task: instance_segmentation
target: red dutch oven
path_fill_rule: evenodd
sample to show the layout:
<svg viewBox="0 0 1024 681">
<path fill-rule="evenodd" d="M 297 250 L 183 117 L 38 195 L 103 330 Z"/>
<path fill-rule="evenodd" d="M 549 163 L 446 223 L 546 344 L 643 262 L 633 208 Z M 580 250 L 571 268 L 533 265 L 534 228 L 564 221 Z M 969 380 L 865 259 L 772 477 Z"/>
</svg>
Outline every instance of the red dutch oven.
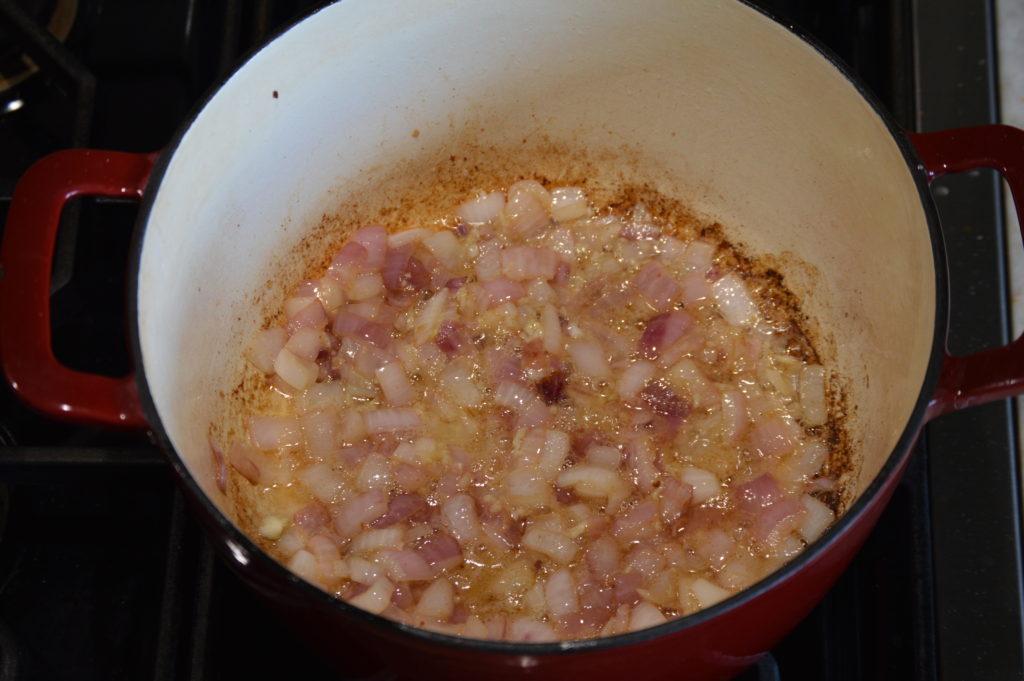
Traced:
<svg viewBox="0 0 1024 681">
<path fill-rule="evenodd" d="M 283 619 L 349 676 L 390 672 L 406 678 L 719 679 L 737 674 L 780 640 L 823 596 L 860 547 L 893 492 L 921 426 L 944 412 L 1024 392 L 1023 341 L 963 358 L 948 355 L 945 254 L 927 184 L 938 175 L 984 167 L 999 169 L 1024 207 L 1024 132 L 1000 125 L 915 135 L 899 129 L 850 75 L 823 50 L 744 3 L 715 0 L 521 0 L 503 3 L 438 0 L 345 0 L 300 22 L 258 52 L 218 89 L 159 156 L 72 149 L 43 158 L 22 177 L 10 208 L 2 250 L 0 350 L 7 378 L 23 400 L 55 418 L 104 426 L 153 429 L 195 510 L 229 563 Z M 230 519 L 230 503 L 216 487 L 207 436 L 222 391 L 242 374 L 242 348 L 303 270 L 295 258 L 335 239 L 339 213 L 351 223 L 409 195 L 430 208 L 524 174 L 609 188 L 642 183 L 685 202 L 754 254 L 773 254 L 813 324 L 822 356 L 843 376 L 849 428 L 860 471 L 848 482 L 855 495 L 843 517 L 806 551 L 752 587 L 706 610 L 650 629 L 604 639 L 537 644 L 465 640 L 400 625 L 347 605 L 293 575 L 253 544 Z M 131 325 L 135 372 L 121 379 L 84 374 L 59 365 L 51 349 L 48 291 L 57 220 L 66 201 L 83 194 L 141 199 L 132 263 Z"/>
</svg>

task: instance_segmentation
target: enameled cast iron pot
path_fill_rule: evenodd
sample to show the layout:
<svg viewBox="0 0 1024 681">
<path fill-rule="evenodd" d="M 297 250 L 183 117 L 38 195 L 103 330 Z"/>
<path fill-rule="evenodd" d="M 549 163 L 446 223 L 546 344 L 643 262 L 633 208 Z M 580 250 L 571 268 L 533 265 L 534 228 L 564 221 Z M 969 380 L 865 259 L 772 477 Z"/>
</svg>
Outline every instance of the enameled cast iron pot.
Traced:
<svg viewBox="0 0 1024 681">
<path fill-rule="evenodd" d="M 218 89 L 160 156 L 79 150 L 57 153 L 37 163 L 18 184 L 4 236 L 0 345 L 7 378 L 26 402 L 61 419 L 154 430 L 195 509 L 231 566 L 310 642 L 351 676 L 387 668 L 409 678 L 706 679 L 729 677 L 756 660 L 812 608 L 852 558 L 888 501 L 923 423 L 944 412 L 1022 391 L 1022 342 L 975 356 L 954 358 L 943 350 L 947 321 L 945 255 L 927 184 L 936 175 L 984 166 L 1000 169 L 1024 206 L 1024 132 L 1000 126 L 913 135 L 898 129 L 857 82 L 826 53 L 746 4 L 717 0 L 518 0 L 512 3 L 453 0 L 345 0 L 300 22 L 253 56 Z M 215 486 L 206 432 L 219 388 L 238 370 L 242 346 L 263 320 L 256 294 L 273 301 L 298 273 L 283 256 L 340 205 L 463 178 L 466 190 L 506 184 L 517 175 L 577 178 L 584 168 L 591 183 L 645 182 L 726 226 L 727 233 L 754 253 L 774 253 L 786 267 L 786 280 L 817 324 L 822 352 L 847 380 L 850 429 L 862 462 L 855 503 L 822 538 L 787 566 L 734 597 L 697 614 L 640 632 L 599 640 L 546 644 L 467 641 L 397 625 L 334 599 L 289 573 L 250 542 L 221 511 L 226 502 Z M 135 373 L 120 380 L 81 374 L 58 365 L 50 348 L 48 300 L 51 255 L 59 213 L 70 197 L 88 194 L 141 198 L 129 298 Z"/>
</svg>

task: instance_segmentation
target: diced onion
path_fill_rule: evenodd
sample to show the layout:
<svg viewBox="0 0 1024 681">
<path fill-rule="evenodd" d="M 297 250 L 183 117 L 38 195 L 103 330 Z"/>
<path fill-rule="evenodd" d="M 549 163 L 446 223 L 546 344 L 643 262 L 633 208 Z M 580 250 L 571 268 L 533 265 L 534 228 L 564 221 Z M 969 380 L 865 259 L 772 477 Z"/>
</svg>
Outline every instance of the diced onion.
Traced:
<svg viewBox="0 0 1024 681">
<path fill-rule="evenodd" d="M 521 236 L 527 236 L 537 233 L 550 224 L 550 216 L 546 209 L 547 200 L 538 199 L 531 187 L 518 183 L 510 188 L 508 201 L 504 210 L 504 217 L 511 230 Z M 547 192 L 541 186 L 541 191 Z"/>
<path fill-rule="evenodd" d="M 587 461 L 595 466 L 615 470 L 621 466 L 622 454 L 617 448 L 604 445 L 591 445 L 586 451 Z"/>
<path fill-rule="evenodd" d="M 642 602 L 635 605 L 630 615 L 629 626 L 629 631 L 635 631 L 664 623 L 668 621 L 662 612 L 655 606 L 649 603 Z"/>
<path fill-rule="evenodd" d="M 319 562 L 313 554 L 305 550 L 301 550 L 294 554 L 288 564 L 289 570 L 307 581 L 314 582 L 318 579 L 320 572 Z"/>
<path fill-rule="evenodd" d="M 319 368 L 315 361 L 301 358 L 297 356 L 287 348 L 282 348 L 274 361 L 274 370 L 281 379 L 297 390 L 304 390 L 314 384 L 319 374 Z"/>
<path fill-rule="evenodd" d="M 283 327 L 273 327 L 257 333 L 249 349 L 249 357 L 259 370 L 267 374 L 274 373 L 274 362 L 277 355 L 285 345 L 287 341 L 287 333 Z"/>
<path fill-rule="evenodd" d="M 415 607 L 415 611 L 419 616 L 434 618 L 440 620 L 446 620 L 451 617 L 454 609 L 454 589 L 449 581 L 444 578 L 439 578 L 427 587 L 424 591 Z"/>
<path fill-rule="evenodd" d="M 306 327 L 296 330 L 288 340 L 284 347 L 297 357 L 309 361 L 316 360 L 319 353 L 323 345 L 323 336 L 322 332 L 316 329 Z"/>
<path fill-rule="evenodd" d="M 397 362 L 391 362 L 379 368 L 376 373 L 378 381 L 387 401 L 394 406 L 399 407 L 412 403 L 416 398 L 416 393 L 401 364 Z"/>
<path fill-rule="evenodd" d="M 729 591 L 703 578 L 694 579 L 690 587 L 690 591 L 699 603 L 701 608 L 707 608 L 727 598 L 731 595 Z"/>
<path fill-rule="evenodd" d="M 376 272 L 359 274 L 346 289 L 345 293 L 347 294 L 348 298 L 354 301 L 363 301 L 372 299 L 381 295 L 384 291 L 384 284 L 380 273 Z"/>
<path fill-rule="evenodd" d="M 355 231 L 350 237 L 352 242 L 357 243 L 365 248 L 367 254 L 365 260 L 366 266 L 372 269 L 378 269 L 383 265 L 387 248 L 388 235 L 386 229 L 379 225 L 371 225 Z"/>
<path fill-rule="evenodd" d="M 747 327 L 753 324 L 756 318 L 757 308 L 744 282 L 737 274 L 730 272 L 711 285 L 712 292 L 719 309 L 726 321 L 736 327 Z"/>
<path fill-rule="evenodd" d="M 436 336 L 444 315 L 449 296 L 449 290 L 443 287 L 425 303 L 416 319 L 413 338 L 414 343 L 418 345 L 425 343 Z"/>
<path fill-rule="evenodd" d="M 549 624 L 527 617 L 519 617 L 512 620 L 509 626 L 508 635 L 509 640 L 524 642 L 549 642 L 557 640 L 558 636 L 554 630 Z"/>
<path fill-rule="evenodd" d="M 544 588 L 549 613 L 556 617 L 566 615 L 575 612 L 579 609 L 579 602 L 576 592 L 576 584 L 569 569 L 563 568 L 554 572 L 548 579 Z"/>
<path fill-rule="evenodd" d="M 567 349 L 578 371 L 596 381 L 611 379 L 611 372 L 605 352 L 598 343 L 592 341 L 580 340 L 567 343 Z"/>
<path fill-rule="evenodd" d="M 287 417 L 266 417 L 254 416 L 249 419 L 249 432 L 253 442 L 261 450 L 274 450 L 282 447 L 299 445 L 302 441 L 302 432 L 298 422 L 295 418 Z"/>
<path fill-rule="evenodd" d="M 336 446 L 335 440 L 336 434 L 336 414 L 328 411 L 317 411 L 305 414 L 299 418 L 307 451 L 315 458 L 325 458 L 335 450 Z"/>
<path fill-rule="evenodd" d="M 376 434 L 393 431 L 408 430 L 418 428 L 421 424 L 418 411 L 413 408 L 395 408 L 393 409 L 381 409 L 365 412 L 363 416 L 366 431 L 370 434 Z"/>
<path fill-rule="evenodd" d="M 565 488 L 572 488 L 581 496 L 607 499 L 609 507 L 613 508 L 627 496 L 627 489 L 618 472 L 607 468 L 585 465 L 577 465 L 560 473 L 557 480 L 559 486 Z"/>
<path fill-rule="evenodd" d="M 560 222 L 569 221 L 591 216 L 591 210 L 583 190 L 576 187 L 560 187 L 552 190 L 550 209 L 553 218 Z"/>
<path fill-rule="evenodd" d="M 694 502 L 700 504 L 718 495 L 721 490 L 718 478 L 712 473 L 705 470 L 693 467 L 686 467 L 680 477 L 682 481 L 693 487 L 693 498 Z"/>
<path fill-rule="evenodd" d="M 711 265 L 714 254 L 717 248 L 713 243 L 701 240 L 694 240 L 688 244 L 681 264 L 686 270 L 703 274 L 707 272 Z"/>
<path fill-rule="evenodd" d="M 481 532 L 480 524 L 478 519 L 474 500 L 466 494 L 459 494 L 446 501 L 441 509 L 441 516 L 443 524 L 460 543 L 465 544 L 474 542 L 479 539 Z"/>
<path fill-rule="evenodd" d="M 522 545 L 547 556 L 559 563 L 566 564 L 570 563 L 576 554 L 578 549 L 577 545 L 569 538 L 561 534 L 547 530 L 532 527 L 527 530 L 522 539 Z"/>
<path fill-rule="evenodd" d="M 355 553 L 372 553 L 384 548 L 395 549 L 402 548 L 404 537 L 404 531 L 397 527 L 381 529 L 368 530 L 359 535 L 351 544 L 350 550 Z"/>
<path fill-rule="evenodd" d="M 313 494 L 321 502 L 330 504 L 335 502 L 342 492 L 346 491 L 347 485 L 345 477 L 330 465 L 325 463 L 321 463 L 302 469 L 297 473 L 297 477 Z"/>
<path fill-rule="evenodd" d="M 450 270 L 454 269 L 460 264 L 462 248 L 453 232 L 446 230 L 438 230 L 433 232 L 422 240 L 423 244 Z"/>
<path fill-rule="evenodd" d="M 654 375 L 657 369 L 653 363 L 645 360 L 638 360 L 632 364 L 624 371 L 620 375 L 617 387 L 619 395 L 625 400 L 629 401 L 635 399 L 639 392 Z"/>
<path fill-rule="evenodd" d="M 803 495 L 801 501 L 806 511 L 798 529 L 801 536 L 807 543 L 811 543 L 821 536 L 834 520 L 834 513 L 829 507 L 817 499 L 809 495 Z"/>
<path fill-rule="evenodd" d="M 375 614 L 380 614 L 388 607 L 395 589 L 394 584 L 384 577 L 381 577 L 373 583 L 368 590 L 348 600 L 350 604 Z"/>
<path fill-rule="evenodd" d="M 552 250 L 544 248 L 522 247 L 504 248 L 500 254 L 503 274 L 513 280 L 520 280 L 537 278 L 547 280 L 552 279 L 555 275 L 557 266 L 559 262 L 558 254 Z"/>
<path fill-rule="evenodd" d="M 460 205 L 456 212 L 459 217 L 470 225 L 480 225 L 488 223 L 500 216 L 505 206 L 505 195 L 501 192 L 494 192 L 474 198 Z"/>
<path fill-rule="evenodd" d="M 261 523 L 258 530 L 260 536 L 273 541 L 280 538 L 287 524 L 286 520 L 278 516 L 267 516 Z"/>
</svg>

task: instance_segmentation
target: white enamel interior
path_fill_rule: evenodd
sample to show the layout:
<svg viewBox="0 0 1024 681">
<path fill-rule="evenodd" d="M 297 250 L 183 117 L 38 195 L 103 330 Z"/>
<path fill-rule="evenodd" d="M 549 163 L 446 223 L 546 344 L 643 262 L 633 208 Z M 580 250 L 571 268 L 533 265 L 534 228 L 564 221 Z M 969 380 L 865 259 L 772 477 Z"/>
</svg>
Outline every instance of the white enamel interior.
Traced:
<svg viewBox="0 0 1024 681">
<path fill-rule="evenodd" d="M 252 293 L 264 287 L 274 254 L 294 244 L 361 178 L 401 160 L 425 155 L 446 156 L 476 131 L 499 149 L 541 132 L 576 149 L 613 150 L 627 146 L 645 161 L 636 172 L 725 224 L 728 233 L 755 253 L 776 253 L 805 263 L 786 274 L 826 338 L 825 349 L 847 378 L 858 450 L 864 459 L 861 487 L 869 483 L 895 445 L 919 394 L 932 341 L 935 291 L 930 239 L 915 185 L 888 130 L 852 85 L 823 57 L 788 31 L 738 2 L 718 0 L 518 0 L 514 3 L 453 0 L 344 0 L 294 27 L 252 58 L 210 101 L 173 152 L 146 226 L 138 288 L 139 327 L 145 375 L 157 410 L 173 445 L 210 497 L 222 503 L 213 486 L 206 431 L 226 372 L 237 368 L 241 351 L 261 319 L 251 308 Z"/>
</svg>

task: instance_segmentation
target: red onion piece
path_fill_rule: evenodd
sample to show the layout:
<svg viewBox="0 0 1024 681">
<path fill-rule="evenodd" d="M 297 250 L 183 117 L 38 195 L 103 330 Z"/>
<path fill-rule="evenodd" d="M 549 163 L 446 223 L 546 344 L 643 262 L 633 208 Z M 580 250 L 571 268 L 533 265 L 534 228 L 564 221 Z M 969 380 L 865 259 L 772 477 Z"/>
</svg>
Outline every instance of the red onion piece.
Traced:
<svg viewBox="0 0 1024 681">
<path fill-rule="evenodd" d="M 374 489 L 354 497 L 336 506 L 332 509 L 334 517 L 334 527 L 342 537 L 352 537 L 356 535 L 363 524 L 368 524 L 380 517 L 388 510 L 388 497 L 382 490 Z"/>
<path fill-rule="evenodd" d="M 470 342 L 469 334 L 462 324 L 448 320 L 444 320 L 439 327 L 435 342 L 439 349 L 449 357 L 453 357 L 461 352 Z"/>
<path fill-rule="evenodd" d="M 394 431 L 417 429 L 421 424 L 418 411 L 412 408 L 394 408 L 392 409 L 379 409 L 363 413 L 366 430 L 370 435 Z"/>
<path fill-rule="evenodd" d="M 765 544 L 774 545 L 781 541 L 787 534 L 798 526 L 799 522 L 806 510 L 803 504 L 798 500 L 788 496 L 761 510 L 755 518 L 752 530 L 755 541 Z"/>
<path fill-rule="evenodd" d="M 776 479 L 771 473 L 764 473 L 758 477 L 733 487 L 733 495 L 739 508 L 755 515 L 765 508 L 775 503 L 783 498 L 783 492 Z"/>
<path fill-rule="evenodd" d="M 438 571 L 452 568 L 462 563 L 462 552 L 459 543 L 449 535 L 442 533 L 436 533 L 423 541 L 414 549 L 423 560 Z"/>
<path fill-rule="evenodd" d="M 475 501 L 468 494 L 460 494 L 447 500 L 441 508 L 441 514 L 442 522 L 451 534 L 463 545 L 478 541 L 481 534 L 481 528 L 477 514 Z"/>
<path fill-rule="evenodd" d="M 588 546 L 585 553 L 585 561 L 591 575 L 599 580 L 603 580 L 611 576 L 618 571 L 620 559 L 618 546 L 612 538 L 607 536 L 602 536 Z"/>
<path fill-rule="evenodd" d="M 306 299 L 300 299 L 310 301 L 305 304 L 294 313 L 290 315 L 286 327 L 289 332 L 293 334 L 298 330 L 303 328 L 318 329 L 322 329 L 325 325 L 327 321 L 327 316 L 323 306 L 317 298 L 312 298 Z"/>
<path fill-rule="evenodd" d="M 302 442 L 302 434 L 297 419 L 289 417 L 252 416 L 249 421 L 249 433 L 253 442 L 259 449 L 272 450 L 287 446 L 296 446 Z"/>
<path fill-rule="evenodd" d="M 488 223 L 500 216 L 505 206 L 505 195 L 501 192 L 493 192 L 470 200 L 460 205 L 456 212 L 463 221 L 469 225 L 480 225 Z"/>
<path fill-rule="evenodd" d="M 641 599 L 637 589 L 642 587 L 643 581 L 643 576 L 636 572 L 628 572 L 616 576 L 613 581 L 614 585 L 614 592 L 617 603 L 631 605 L 636 603 Z"/>
<path fill-rule="evenodd" d="M 336 450 L 335 440 L 337 427 L 336 413 L 327 411 L 315 411 L 303 415 L 300 419 L 303 436 L 308 453 L 315 458 L 322 459 L 327 457 Z"/>
<path fill-rule="evenodd" d="M 321 502 L 313 502 L 302 507 L 293 514 L 292 521 L 295 525 L 300 527 L 312 533 L 317 532 L 331 522 L 331 517 L 326 507 Z"/>
<path fill-rule="evenodd" d="M 370 269 L 379 269 L 384 265 L 387 249 L 387 230 L 381 225 L 371 225 L 355 231 L 350 237 L 350 241 L 361 245 L 366 251 L 365 266 Z"/>
<path fill-rule="evenodd" d="M 557 253 L 551 249 L 530 247 L 512 247 L 501 250 L 502 273 L 511 280 L 537 279 L 550 280 L 555 276 L 559 258 Z"/>
<path fill-rule="evenodd" d="M 400 407 L 408 405 L 416 399 L 417 393 L 406 375 L 400 362 L 390 362 L 379 368 L 376 373 L 378 381 L 386 399 L 393 406 Z"/>
<path fill-rule="evenodd" d="M 342 267 L 352 265 L 360 265 L 366 261 L 368 257 L 368 250 L 362 244 L 355 241 L 350 241 L 345 244 L 333 258 L 332 265 Z"/>
<path fill-rule="evenodd" d="M 794 426 L 778 417 L 770 417 L 761 421 L 752 427 L 748 434 L 748 441 L 755 452 L 762 457 L 774 457 L 787 453 L 794 448 L 798 435 Z"/>
<path fill-rule="evenodd" d="M 722 316 L 732 325 L 743 327 L 752 325 L 756 319 L 757 313 L 756 305 L 742 278 L 734 272 L 730 272 L 711 285 L 712 292 Z"/>
<path fill-rule="evenodd" d="M 525 290 L 519 283 L 503 277 L 501 277 L 482 283 L 483 288 L 489 297 L 489 302 L 488 307 L 492 308 L 506 302 L 514 302 L 525 296 Z"/>
<path fill-rule="evenodd" d="M 406 288 L 405 275 L 407 266 L 411 257 L 414 245 L 410 243 L 399 247 L 389 249 L 386 254 L 381 274 L 385 287 L 390 291 L 400 291 Z"/>
<path fill-rule="evenodd" d="M 428 507 L 424 498 L 417 494 L 406 493 L 397 495 L 391 498 L 386 513 L 371 523 L 371 527 L 378 528 L 385 528 L 405 521 L 425 511 Z"/>
<path fill-rule="evenodd" d="M 695 321 L 689 313 L 679 310 L 674 310 L 654 317 L 648 321 L 640 338 L 640 350 L 643 357 L 649 360 L 657 359 L 662 352 L 675 343 L 694 327 Z"/>
<path fill-rule="evenodd" d="M 678 395 L 662 381 L 651 381 L 639 393 L 640 401 L 649 409 L 655 413 L 670 417 L 684 418 L 688 416 L 692 408 L 690 401 Z"/>
<path fill-rule="evenodd" d="M 380 348 L 387 348 L 391 341 L 391 329 L 386 326 L 349 312 L 343 311 L 336 316 L 332 329 L 336 335 L 367 341 Z"/>
<path fill-rule="evenodd" d="M 397 582 L 418 581 L 424 581 L 434 578 L 435 570 L 413 549 L 384 549 L 377 553 L 376 561 L 383 566 L 388 577 Z"/>
<path fill-rule="evenodd" d="M 283 327 L 272 327 L 257 333 L 250 348 L 249 358 L 263 373 L 270 374 L 274 372 L 274 361 L 288 339 L 287 333 Z"/>
<path fill-rule="evenodd" d="M 617 517 L 613 525 L 612 534 L 621 542 L 637 541 L 651 535 L 658 529 L 655 522 L 658 513 L 657 505 L 649 499 L 639 503 L 635 506 Z"/>
<path fill-rule="evenodd" d="M 642 297 L 655 309 L 662 312 L 668 311 L 682 292 L 682 286 L 659 264 L 655 262 L 650 262 L 642 267 L 636 278 L 636 285 Z"/>
<path fill-rule="evenodd" d="M 558 636 L 552 627 L 548 624 L 531 618 L 523 617 L 519 617 L 512 620 L 508 627 L 507 636 L 510 641 L 531 642 L 549 642 L 557 640 Z"/>
<path fill-rule="evenodd" d="M 208 440 L 211 456 L 211 462 L 214 473 L 216 484 L 221 493 L 226 493 L 227 479 L 227 463 L 223 453 L 219 446 L 211 440 Z"/>
<path fill-rule="evenodd" d="M 263 473 L 262 467 L 263 460 L 259 452 L 251 448 L 236 442 L 232 444 L 227 453 L 227 459 L 231 466 L 252 484 L 258 484 L 261 482 Z"/>
<path fill-rule="evenodd" d="M 321 331 L 308 327 L 296 329 L 285 345 L 288 350 L 296 356 L 302 359 L 309 360 L 316 360 L 323 346 L 323 337 Z"/>
<path fill-rule="evenodd" d="M 575 581 L 568 569 L 563 568 L 553 572 L 545 584 L 544 590 L 549 614 L 558 617 L 573 613 L 579 609 L 579 602 L 577 594 Z"/>
</svg>

